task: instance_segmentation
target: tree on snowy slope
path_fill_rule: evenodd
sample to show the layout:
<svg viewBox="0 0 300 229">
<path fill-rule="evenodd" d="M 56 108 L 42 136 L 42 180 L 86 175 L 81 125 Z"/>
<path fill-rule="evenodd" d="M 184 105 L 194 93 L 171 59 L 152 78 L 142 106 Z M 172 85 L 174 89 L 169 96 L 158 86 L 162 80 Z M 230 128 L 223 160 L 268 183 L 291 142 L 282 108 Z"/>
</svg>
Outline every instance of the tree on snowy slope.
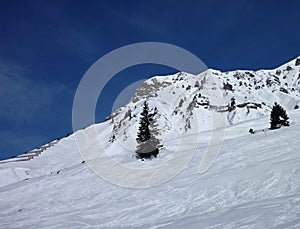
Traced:
<svg viewBox="0 0 300 229">
<path fill-rule="evenodd" d="M 275 103 L 272 109 L 270 117 L 271 125 L 271 129 L 275 129 L 279 128 L 283 125 L 284 126 L 289 126 L 289 118 L 287 114 L 285 109 L 281 106 L 275 102 Z"/>
<path fill-rule="evenodd" d="M 157 123 L 155 119 L 155 115 L 157 114 L 157 109 L 156 107 L 152 113 L 149 111 L 149 107 L 147 102 L 145 100 L 144 105 L 139 124 L 140 124 L 136 140 L 137 140 L 138 144 L 136 151 L 136 157 L 140 159 L 150 159 L 157 156 L 159 153 L 159 149 L 160 143 L 158 139 L 156 138 L 158 134 L 157 127 Z"/>
</svg>

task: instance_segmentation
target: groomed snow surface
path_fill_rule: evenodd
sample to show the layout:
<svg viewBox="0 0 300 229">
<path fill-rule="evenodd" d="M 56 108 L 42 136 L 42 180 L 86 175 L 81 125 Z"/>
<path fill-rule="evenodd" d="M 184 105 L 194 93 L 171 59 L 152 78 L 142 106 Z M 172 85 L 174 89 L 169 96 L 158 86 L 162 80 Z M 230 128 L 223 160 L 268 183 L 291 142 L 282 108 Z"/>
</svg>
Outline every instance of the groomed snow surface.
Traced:
<svg viewBox="0 0 300 229">
<path fill-rule="evenodd" d="M 169 181 L 154 187 L 143 189 L 124 188 L 109 183 L 100 178 L 91 171 L 78 151 L 75 140 L 73 135 L 60 141 L 55 145 L 47 149 L 39 156 L 29 161 L 0 164 L 0 228 L 182 228 L 300 228 L 300 137 L 300 110 L 289 111 L 291 126 L 272 131 L 268 130 L 269 124 L 269 116 L 240 123 L 227 127 L 225 133 L 225 140 L 217 160 L 207 172 L 201 175 L 198 171 L 200 162 L 205 150 L 205 144 L 199 144 L 196 153 L 185 169 Z M 102 131 L 105 143 L 109 137 L 109 131 Z M 199 133 L 204 139 L 208 139 L 208 132 Z M 109 125 L 105 123 L 96 126 L 105 129 Z M 121 155 L 126 153 L 120 148 L 115 154 Z M 248 134 L 249 128 L 256 130 L 256 134 Z M 135 159 L 128 155 L 128 161 Z M 163 160 L 159 157 L 153 160 Z M 149 163 L 140 161 L 136 163 Z"/>
</svg>

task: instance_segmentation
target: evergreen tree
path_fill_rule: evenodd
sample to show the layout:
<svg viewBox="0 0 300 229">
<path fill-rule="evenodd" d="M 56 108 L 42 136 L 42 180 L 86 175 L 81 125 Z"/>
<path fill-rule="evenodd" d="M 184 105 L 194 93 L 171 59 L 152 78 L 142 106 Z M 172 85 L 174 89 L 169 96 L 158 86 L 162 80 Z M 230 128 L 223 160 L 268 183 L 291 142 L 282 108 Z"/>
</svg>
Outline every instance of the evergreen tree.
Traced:
<svg viewBox="0 0 300 229">
<path fill-rule="evenodd" d="M 139 124 L 140 124 L 136 140 L 137 140 L 138 144 L 136 151 L 136 157 L 140 159 L 150 159 L 157 156 L 159 152 L 159 141 L 156 137 L 158 134 L 157 128 L 157 124 L 155 118 L 156 113 L 157 115 L 157 109 L 156 107 L 152 113 L 150 113 L 148 104 L 145 100 L 144 105 Z"/>
<path fill-rule="evenodd" d="M 284 126 L 289 126 L 289 122 L 288 120 L 289 118 L 284 108 L 275 102 L 275 103 L 272 109 L 270 117 L 271 125 L 271 129 L 275 129 L 279 128 L 283 125 Z"/>
</svg>

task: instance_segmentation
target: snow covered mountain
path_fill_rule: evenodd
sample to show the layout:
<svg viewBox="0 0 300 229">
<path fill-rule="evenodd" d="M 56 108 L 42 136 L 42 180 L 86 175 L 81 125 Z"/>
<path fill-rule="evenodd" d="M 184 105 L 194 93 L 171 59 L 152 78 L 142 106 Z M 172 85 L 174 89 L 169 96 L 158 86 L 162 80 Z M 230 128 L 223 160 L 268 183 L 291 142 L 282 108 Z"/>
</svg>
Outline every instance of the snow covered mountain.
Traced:
<svg viewBox="0 0 300 229">
<path fill-rule="evenodd" d="M 121 133 L 126 136 L 126 130 L 129 129 L 138 122 L 141 104 L 145 99 L 154 100 L 153 106 L 161 108 L 161 121 L 168 127 L 167 130 L 176 128 L 178 123 L 182 123 L 181 129 L 186 130 L 190 127 L 190 119 L 196 113 L 203 115 L 203 120 L 207 120 L 207 116 L 210 116 L 211 111 L 226 112 L 228 125 L 251 119 L 260 117 L 269 113 L 274 103 L 278 102 L 283 105 L 286 109 L 293 109 L 299 107 L 300 95 L 300 57 L 272 70 L 249 71 L 239 70 L 223 73 L 219 71 L 210 69 L 198 75 L 194 75 L 182 72 L 169 76 L 160 76 L 154 77 L 144 82 L 136 92 L 130 103 L 116 111 L 111 117 L 116 134 Z M 222 104 L 214 104 L 211 100 L 216 90 L 219 90 L 223 97 Z M 172 125 L 176 119 L 176 124 Z"/>
<path fill-rule="evenodd" d="M 145 100 L 148 100 L 152 108 L 158 108 L 158 114 L 157 118 L 160 124 L 158 128 L 162 139 L 168 138 L 171 132 L 172 138 L 184 135 L 189 129 L 193 129 L 197 124 L 198 131 L 212 130 L 215 118 L 213 116 L 214 113 L 223 113 L 225 116 L 225 125 L 232 125 L 241 122 L 261 117 L 269 114 L 275 101 L 279 103 L 288 110 L 294 109 L 300 107 L 300 57 L 272 70 L 263 70 L 255 71 L 239 70 L 223 73 L 219 71 L 210 69 L 198 75 L 181 72 L 174 75 L 166 76 L 156 76 L 144 82 L 137 90 L 135 94 L 129 103 L 115 112 L 108 118 L 113 126 L 112 135 L 113 139 L 118 139 L 126 149 L 133 152 L 137 145 L 135 140 L 139 122 L 142 105 Z"/>
<path fill-rule="evenodd" d="M 299 57 L 273 70 L 248 71 L 240 70 L 225 73 L 210 69 L 198 75 L 179 73 L 174 75 L 153 77 L 142 84 L 128 104 L 114 112 L 104 123 L 96 124 L 60 140 L 48 144 L 19 157 L 0 162 L 0 228 L 191 228 L 300 228 L 300 153 L 299 149 L 300 113 L 300 74 L 300 57 Z M 142 189 L 127 188 L 112 184 L 98 177 L 87 165 L 78 148 L 82 147 L 92 155 L 99 154 L 99 142 L 111 158 L 118 163 L 134 168 L 157 167 L 172 160 L 172 153 L 189 141 L 180 137 L 196 134 L 201 137 L 189 162 L 184 169 L 173 178 L 159 185 Z M 145 162 L 134 158 L 135 141 L 142 104 L 147 99 L 150 107 L 158 109 L 158 129 L 164 144 L 158 158 Z M 224 142 L 216 161 L 206 173 L 198 173 L 199 163 L 204 154 L 214 121 L 213 113 L 219 113 L 225 116 L 226 125 Z M 269 113 L 275 100 L 287 109 L 292 126 L 269 132 Z M 101 162 L 97 165 L 113 179 L 122 180 L 128 179 L 129 173 L 111 173 L 111 164 Z M 183 161 L 190 149 L 187 143 L 180 153 Z M 249 127 L 259 131 L 252 136 L 248 133 Z M 135 179 L 136 184 L 143 184 L 145 179 Z M 95 129 L 98 137 L 90 137 Z M 219 93 L 223 99 L 218 99 Z"/>
</svg>

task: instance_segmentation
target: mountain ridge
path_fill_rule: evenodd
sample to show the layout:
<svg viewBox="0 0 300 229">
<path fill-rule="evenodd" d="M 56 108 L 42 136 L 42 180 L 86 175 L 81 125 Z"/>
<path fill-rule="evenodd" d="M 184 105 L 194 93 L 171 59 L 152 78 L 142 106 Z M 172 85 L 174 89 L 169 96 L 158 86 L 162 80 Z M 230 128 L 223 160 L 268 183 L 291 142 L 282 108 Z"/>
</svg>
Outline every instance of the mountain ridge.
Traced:
<svg viewBox="0 0 300 229">
<path fill-rule="evenodd" d="M 219 70 L 209 69 L 197 75 L 189 74 L 191 73 L 180 72 L 173 75 L 159 76 L 152 77 L 145 81 L 137 90 L 128 104 L 123 107 L 119 108 L 108 117 L 104 122 L 111 122 L 113 126 L 112 133 L 110 139 L 118 137 L 122 140 L 127 140 L 129 134 L 123 129 L 133 128 L 137 131 L 140 109 L 136 106 L 141 103 L 146 99 L 153 99 L 164 100 L 156 93 L 161 93 L 162 89 L 174 88 L 165 93 L 169 106 L 173 106 L 173 111 L 158 115 L 164 119 L 163 125 L 167 130 L 171 130 L 170 124 L 167 120 L 175 114 L 179 114 L 183 115 L 182 119 L 177 119 L 176 124 L 182 122 L 186 124 L 179 127 L 186 131 L 190 126 L 190 119 L 193 115 L 191 109 L 197 108 L 201 107 L 203 119 L 211 119 L 209 113 L 213 110 L 218 110 L 227 113 L 227 126 L 232 124 L 268 115 L 274 102 L 279 102 L 288 110 L 294 109 L 300 106 L 300 56 L 299 56 L 273 69 L 249 70 L 237 70 L 222 72 Z M 225 103 L 217 105 L 209 104 L 209 97 L 191 90 L 196 87 L 203 91 L 205 77 L 212 77 L 219 80 L 219 88 L 223 93 Z M 264 89 L 264 87 L 256 89 L 254 88 L 264 85 L 268 83 L 268 88 L 279 94 L 275 96 L 271 93 L 267 94 L 267 99 L 249 98 L 243 100 L 241 94 L 233 106 L 229 106 L 232 103 L 231 98 L 237 98 L 233 90 L 244 91 L 249 91 L 254 90 Z M 19 158 L 40 149 L 39 147 L 20 155 L 14 158 Z M 212 127 L 210 123 L 201 129 L 208 130 Z M 294 83 L 285 84 L 292 78 Z M 134 123 L 125 123 L 129 120 L 134 119 Z M 242 81 L 242 87 L 237 86 L 239 81 Z M 134 139 L 129 143 L 135 146 Z M 2 160 L 3 161 L 14 161 L 14 159 Z M 257 83 L 251 84 L 251 79 Z M 195 102 L 195 95 L 199 95 Z M 184 113 L 190 114 L 185 117 Z M 246 87 L 250 84 L 250 88 Z M 176 97 L 181 98 L 176 100 Z"/>
</svg>

